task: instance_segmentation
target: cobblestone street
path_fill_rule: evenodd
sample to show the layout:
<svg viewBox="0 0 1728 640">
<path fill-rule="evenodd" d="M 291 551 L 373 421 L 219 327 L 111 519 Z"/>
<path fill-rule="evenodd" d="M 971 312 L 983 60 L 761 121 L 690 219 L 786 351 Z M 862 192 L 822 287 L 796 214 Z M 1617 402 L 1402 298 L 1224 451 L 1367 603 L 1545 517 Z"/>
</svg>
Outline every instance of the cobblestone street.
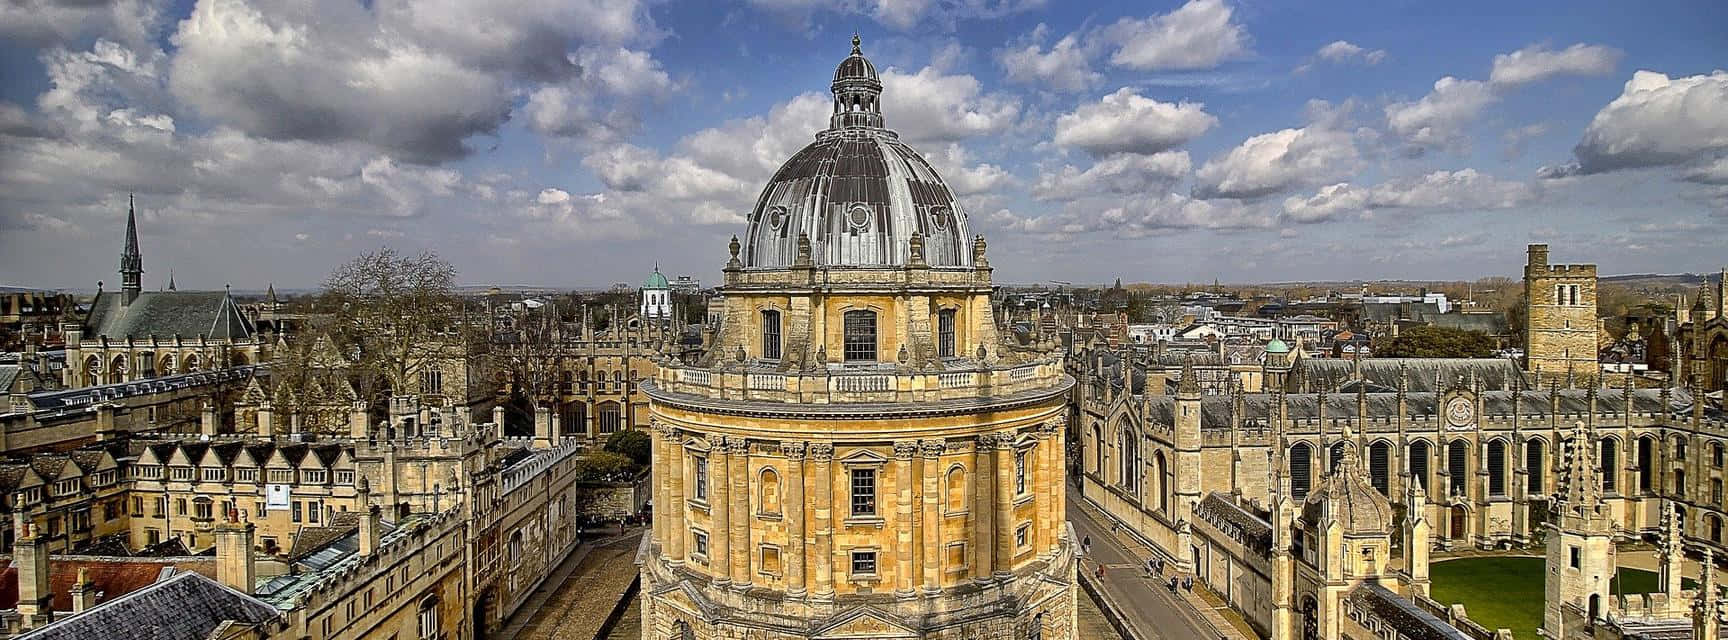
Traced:
<svg viewBox="0 0 1728 640">
<path fill-rule="evenodd" d="M 596 543 L 583 557 L 574 560 L 575 566 L 567 573 L 562 570 L 549 579 L 545 588 L 548 592 L 536 610 L 529 611 L 537 602 L 530 602 L 518 616 L 528 616 L 518 629 L 515 623 L 506 629 L 504 636 L 518 640 L 593 640 L 598 637 L 604 624 L 622 595 L 637 576 L 637 569 L 633 561 L 642 533 L 637 533 Z M 639 621 L 625 619 L 620 626 L 636 627 Z M 615 633 L 608 637 L 635 638 L 639 633 L 620 636 Z M 562 577 L 562 584 L 553 584 Z"/>
</svg>

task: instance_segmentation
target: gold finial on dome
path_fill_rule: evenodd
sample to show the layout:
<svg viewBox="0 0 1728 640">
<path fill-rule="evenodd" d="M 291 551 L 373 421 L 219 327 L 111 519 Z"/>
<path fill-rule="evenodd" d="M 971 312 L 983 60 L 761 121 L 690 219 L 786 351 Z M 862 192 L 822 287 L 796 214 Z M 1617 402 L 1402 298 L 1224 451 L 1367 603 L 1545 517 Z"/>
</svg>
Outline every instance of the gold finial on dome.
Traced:
<svg viewBox="0 0 1728 640">
<path fill-rule="evenodd" d="M 861 39 L 858 33 L 856 31 L 852 37 L 852 44 L 851 55 L 861 55 Z"/>
</svg>

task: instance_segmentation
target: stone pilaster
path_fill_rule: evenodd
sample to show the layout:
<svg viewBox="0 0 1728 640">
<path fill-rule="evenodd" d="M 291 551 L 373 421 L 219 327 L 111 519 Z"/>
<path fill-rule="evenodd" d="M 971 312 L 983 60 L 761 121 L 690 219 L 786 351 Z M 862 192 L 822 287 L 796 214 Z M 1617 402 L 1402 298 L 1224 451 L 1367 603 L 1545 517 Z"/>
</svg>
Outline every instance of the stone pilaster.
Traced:
<svg viewBox="0 0 1728 640">
<path fill-rule="evenodd" d="M 913 523 L 914 518 L 912 465 L 911 461 L 918 448 L 915 441 L 901 441 L 894 444 L 897 505 L 895 514 L 896 544 L 895 552 L 896 562 L 895 589 L 896 595 L 903 598 L 912 596 L 914 587 L 914 548 Z"/>
<path fill-rule="evenodd" d="M 657 514 L 656 520 L 665 519 L 667 530 L 666 542 L 663 546 L 669 565 L 676 567 L 681 566 L 686 556 L 686 541 L 688 534 L 685 522 L 686 506 L 684 490 L 684 470 L 688 461 L 678 430 L 674 427 L 662 423 L 658 426 L 662 440 L 666 443 L 667 463 L 665 467 L 669 474 L 667 485 L 667 501 L 662 508 L 663 515 Z"/>
<path fill-rule="evenodd" d="M 945 449 L 945 443 L 937 438 L 918 442 L 922 459 L 923 509 L 920 545 L 923 551 L 922 578 L 923 592 L 927 595 L 935 595 L 941 591 L 942 566 L 946 553 L 940 500 L 942 491 L 941 482 L 940 458 Z"/>
<path fill-rule="evenodd" d="M 727 437 L 729 483 L 730 487 L 729 498 L 725 506 L 730 512 L 729 522 L 731 542 L 731 553 L 730 562 L 733 587 L 746 590 L 752 583 L 752 567 L 756 552 L 751 539 L 751 503 L 749 450 L 747 440 L 740 437 Z"/>
<path fill-rule="evenodd" d="M 815 507 L 814 511 L 816 527 L 814 560 L 816 585 L 813 597 L 820 601 L 832 601 L 835 593 L 833 578 L 832 484 L 831 465 L 833 454 L 833 445 L 829 443 L 810 443 L 808 450 L 814 469 Z"/>
<path fill-rule="evenodd" d="M 996 471 L 995 510 L 993 516 L 996 526 L 994 571 L 997 578 L 1006 579 L 1010 577 L 1014 566 L 1015 548 L 1014 532 L 1017 520 L 1014 513 L 1015 485 L 1014 470 L 1015 446 L 1013 433 L 996 433 L 990 440 L 994 446 Z"/>
<path fill-rule="evenodd" d="M 978 436 L 974 444 L 968 482 L 971 495 L 967 501 L 970 560 L 970 575 L 975 580 L 985 580 L 991 575 L 993 568 L 993 531 L 991 491 L 993 487 L 986 472 L 991 463 L 993 440 L 990 434 Z"/>
<path fill-rule="evenodd" d="M 708 479 L 710 494 L 708 503 L 711 527 L 709 534 L 710 546 L 709 565 L 715 584 L 725 586 L 731 583 L 730 560 L 732 551 L 730 543 L 730 489 L 728 455 L 725 436 L 710 434 L 707 439 L 710 445 Z"/>
<path fill-rule="evenodd" d="M 786 568 L 787 595 L 792 598 L 801 598 L 806 595 L 805 566 L 805 523 L 806 515 L 804 495 L 804 470 L 806 445 L 802 442 L 783 442 L 780 448 L 786 459 L 786 497 L 783 503 L 783 511 L 788 529 L 786 551 L 784 555 Z"/>
</svg>

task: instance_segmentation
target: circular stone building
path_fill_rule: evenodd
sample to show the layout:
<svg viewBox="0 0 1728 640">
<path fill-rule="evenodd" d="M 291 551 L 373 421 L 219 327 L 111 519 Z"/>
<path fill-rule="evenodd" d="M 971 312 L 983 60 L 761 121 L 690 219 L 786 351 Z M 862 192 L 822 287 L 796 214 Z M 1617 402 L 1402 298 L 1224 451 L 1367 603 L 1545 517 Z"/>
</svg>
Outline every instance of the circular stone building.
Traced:
<svg viewBox="0 0 1728 640">
<path fill-rule="evenodd" d="M 998 336 L 990 299 L 992 284 L 983 238 L 968 237 L 966 215 L 951 191 L 924 159 L 883 126 L 880 79 L 854 39 L 852 52 L 835 71 L 831 125 L 782 167 L 763 191 L 743 242 L 733 238 L 724 277 L 724 319 L 703 359 L 691 364 L 664 356 L 645 387 L 653 420 L 654 526 L 640 553 L 645 639 L 721 638 L 1072 638 L 1074 631 L 1075 549 L 1063 515 L 1063 396 L 1073 383 L 1052 345 L 1021 345 Z"/>
</svg>

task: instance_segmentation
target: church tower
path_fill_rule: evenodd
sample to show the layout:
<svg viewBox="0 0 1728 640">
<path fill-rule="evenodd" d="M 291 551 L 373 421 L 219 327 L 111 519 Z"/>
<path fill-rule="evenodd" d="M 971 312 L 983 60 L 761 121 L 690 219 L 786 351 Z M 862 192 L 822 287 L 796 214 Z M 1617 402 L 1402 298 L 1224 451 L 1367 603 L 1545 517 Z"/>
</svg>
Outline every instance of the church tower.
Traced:
<svg viewBox="0 0 1728 640">
<path fill-rule="evenodd" d="M 123 251 L 120 260 L 119 272 L 122 277 L 122 304 L 130 304 L 142 292 L 141 279 L 143 273 L 141 252 L 138 245 L 134 207 L 132 198 L 129 194 L 128 214 Z"/>
<path fill-rule="evenodd" d="M 1601 616 L 1612 601 L 1610 586 L 1617 567 L 1617 556 L 1612 537 L 1613 523 L 1609 509 L 1602 501 L 1602 480 L 1595 453 L 1596 441 L 1594 432 L 1577 421 L 1569 441 L 1563 443 L 1565 459 L 1554 515 L 1547 524 L 1547 548 L 1543 629 L 1549 638 L 1569 638 L 1568 624 L 1582 624 Z M 1569 608 L 1578 608 L 1587 619 L 1578 620 L 1579 612 L 1567 612 Z"/>
<path fill-rule="evenodd" d="M 1525 297 L 1526 370 L 1539 373 L 1540 381 L 1571 379 L 1582 383 L 1595 380 L 1598 375 L 1597 267 L 1593 264 L 1549 264 L 1547 244 L 1530 244 L 1528 248 L 1528 258 L 1524 273 Z"/>
</svg>

